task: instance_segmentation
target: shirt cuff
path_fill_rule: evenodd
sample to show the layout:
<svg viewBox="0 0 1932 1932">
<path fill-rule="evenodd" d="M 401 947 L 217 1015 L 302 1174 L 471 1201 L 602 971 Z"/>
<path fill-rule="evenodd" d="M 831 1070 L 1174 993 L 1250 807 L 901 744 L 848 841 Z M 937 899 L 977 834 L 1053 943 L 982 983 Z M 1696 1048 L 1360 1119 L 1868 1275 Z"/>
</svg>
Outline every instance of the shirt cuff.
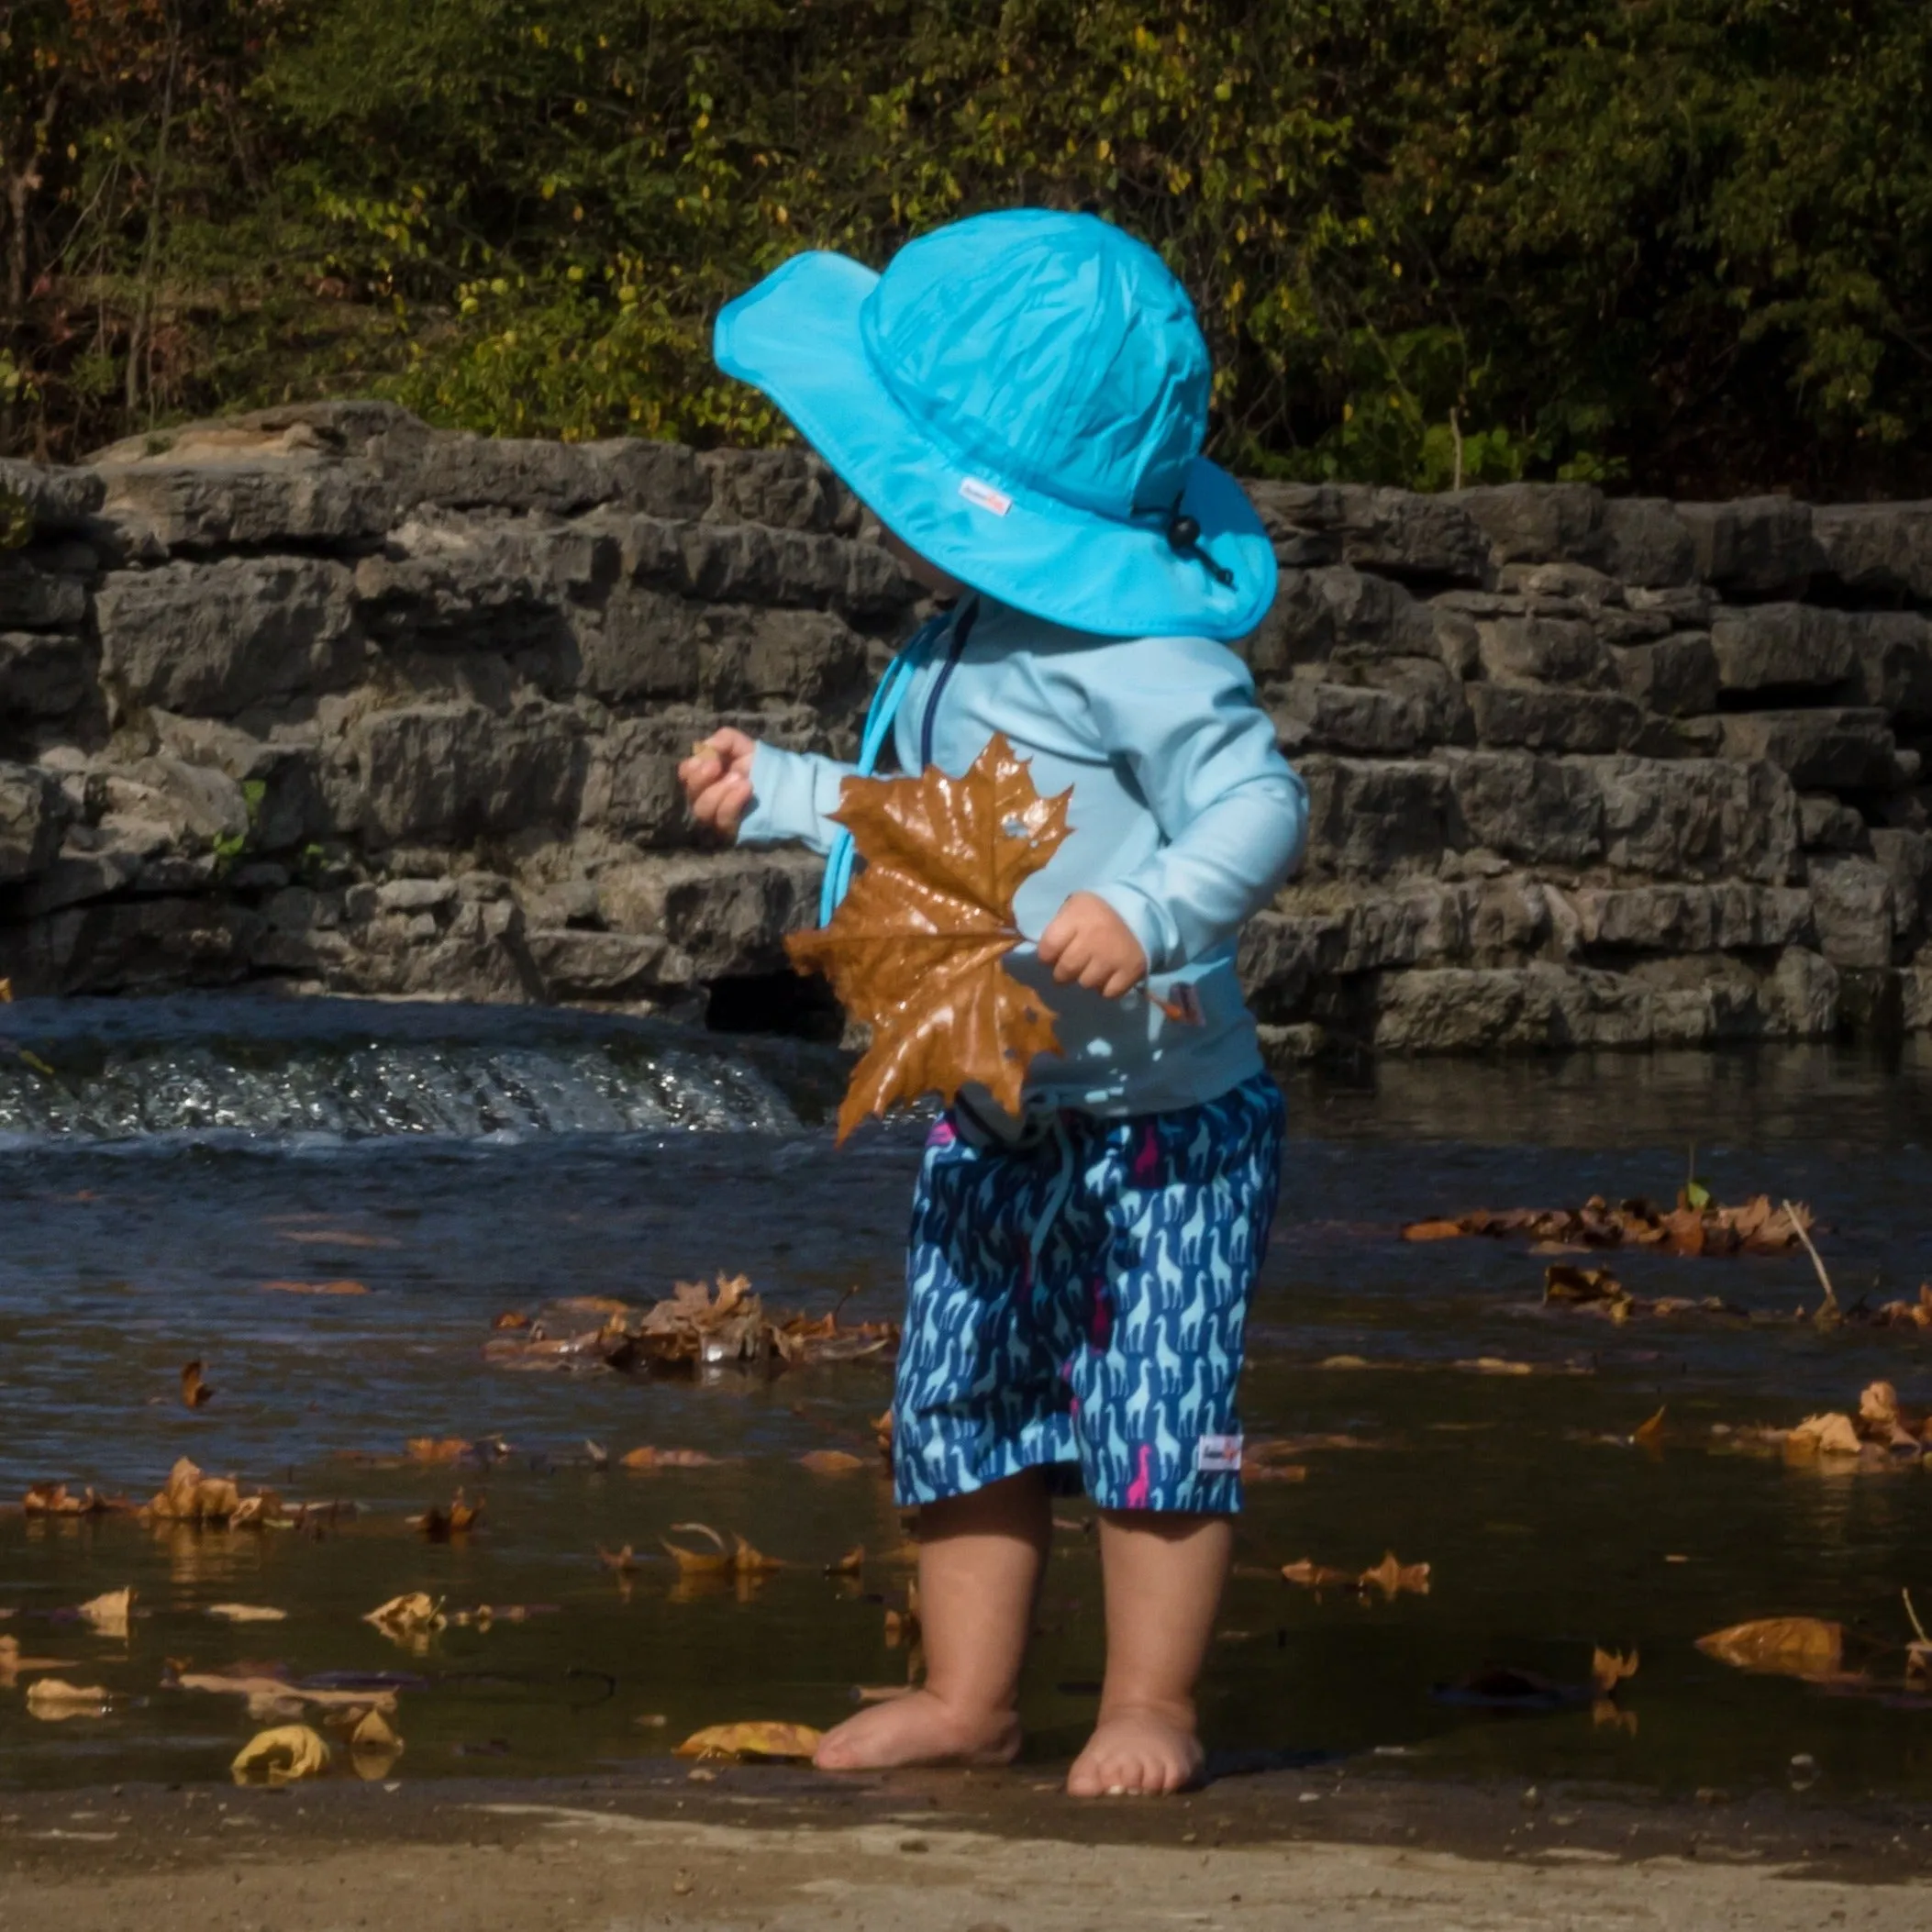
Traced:
<svg viewBox="0 0 1932 1932">
<path fill-rule="evenodd" d="M 1179 956 L 1181 949 L 1178 930 L 1162 908 L 1146 894 L 1130 885 L 1116 882 L 1092 890 L 1130 929 L 1144 952 L 1149 976 L 1173 970 L 1183 962 Z"/>
</svg>

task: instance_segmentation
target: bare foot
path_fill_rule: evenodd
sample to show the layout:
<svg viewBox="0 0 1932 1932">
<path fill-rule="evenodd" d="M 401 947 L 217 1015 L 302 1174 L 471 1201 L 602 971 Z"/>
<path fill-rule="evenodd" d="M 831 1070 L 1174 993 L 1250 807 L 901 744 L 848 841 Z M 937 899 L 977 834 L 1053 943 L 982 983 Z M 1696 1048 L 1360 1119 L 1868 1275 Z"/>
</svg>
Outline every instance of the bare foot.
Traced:
<svg viewBox="0 0 1932 1932">
<path fill-rule="evenodd" d="M 923 1689 L 865 1710 L 824 1736 L 815 1758 L 816 1767 L 829 1771 L 862 1771 L 921 1764 L 1004 1765 L 1012 1761 L 1020 1749 L 1021 1734 L 1016 1715 L 1011 1712 L 961 1713 Z"/>
<path fill-rule="evenodd" d="M 1067 1791 L 1076 1796 L 1162 1795 L 1181 1790 L 1198 1779 L 1205 1760 L 1188 1714 L 1165 1706 L 1125 1705 L 1103 1712 L 1094 1735 L 1068 1774 Z"/>
</svg>

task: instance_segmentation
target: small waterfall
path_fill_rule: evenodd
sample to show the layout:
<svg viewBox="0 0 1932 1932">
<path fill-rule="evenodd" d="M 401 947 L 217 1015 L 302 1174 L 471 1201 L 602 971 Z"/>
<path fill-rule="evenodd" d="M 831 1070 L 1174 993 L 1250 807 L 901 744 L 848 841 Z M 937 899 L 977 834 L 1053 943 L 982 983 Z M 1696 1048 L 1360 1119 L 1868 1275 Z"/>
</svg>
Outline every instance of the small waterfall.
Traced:
<svg viewBox="0 0 1932 1932">
<path fill-rule="evenodd" d="M 131 1002 L 37 1002 L 0 1008 L 0 1144 L 68 1144 L 146 1138 L 354 1139 L 395 1136 L 476 1138 L 497 1136 L 792 1130 L 820 1115 L 825 1093 L 836 1090 L 836 1069 L 827 1050 L 773 1038 L 706 1035 L 661 1022 L 518 1009 L 213 998 Z"/>
</svg>

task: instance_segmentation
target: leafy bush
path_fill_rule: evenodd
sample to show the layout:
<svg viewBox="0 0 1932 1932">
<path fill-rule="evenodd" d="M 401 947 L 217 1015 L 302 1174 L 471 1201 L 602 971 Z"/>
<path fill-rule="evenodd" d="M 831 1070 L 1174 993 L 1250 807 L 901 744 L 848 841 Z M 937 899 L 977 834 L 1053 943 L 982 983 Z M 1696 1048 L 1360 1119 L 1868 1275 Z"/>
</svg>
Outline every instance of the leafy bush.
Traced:
<svg viewBox="0 0 1932 1932">
<path fill-rule="evenodd" d="M 316 389 L 385 390 L 440 421 L 506 432 L 763 440 L 786 433 L 768 408 L 710 368 L 708 324 L 718 305 L 800 246 L 835 246 L 879 264 L 908 236 L 962 213 L 1023 202 L 1094 208 L 1158 245 L 1192 288 L 1217 354 L 1216 452 L 1261 472 L 1421 485 L 1560 473 L 1685 494 L 1786 484 L 1819 496 L 1932 488 L 1932 11 L 1911 0 L 77 0 L 16 10 L 0 32 L 0 170 L 39 173 L 24 223 L 0 215 L 0 261 L 24 261 L 0 354 L 0 439 L 61 449 L 170 415 Z M 40 117 L 54 71 L 69 77 L 52 116 Z"/>
</svg>

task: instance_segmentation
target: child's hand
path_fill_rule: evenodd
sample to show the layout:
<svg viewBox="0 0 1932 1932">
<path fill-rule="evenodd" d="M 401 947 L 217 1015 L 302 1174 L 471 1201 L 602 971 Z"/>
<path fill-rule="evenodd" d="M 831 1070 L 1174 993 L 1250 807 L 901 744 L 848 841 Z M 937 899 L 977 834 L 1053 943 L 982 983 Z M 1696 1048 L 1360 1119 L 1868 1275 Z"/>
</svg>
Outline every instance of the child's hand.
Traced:
<svg viewBox="0 0 1932 1932">
<path fill-rule="evenodd" d="M 1148 971 L 1148 959 L 1132 931 L 1112 908 L 1095 894 L 1080 891 L 1069 896 L 1042 936 L 1037 949 L 1040 961 L 1051 968 L 1059 983 L 1077 983 L 1113 1000 L 1141 982 Z"/>
<path fill-rule="evenodd" d="M 757 741 L 732 727 L 721 727 L 700 742 L 678 768 L 678 777 L 697 822 L 727 835 L 732 835 L 753 796 L 750 775 Z"/>
</svg>

